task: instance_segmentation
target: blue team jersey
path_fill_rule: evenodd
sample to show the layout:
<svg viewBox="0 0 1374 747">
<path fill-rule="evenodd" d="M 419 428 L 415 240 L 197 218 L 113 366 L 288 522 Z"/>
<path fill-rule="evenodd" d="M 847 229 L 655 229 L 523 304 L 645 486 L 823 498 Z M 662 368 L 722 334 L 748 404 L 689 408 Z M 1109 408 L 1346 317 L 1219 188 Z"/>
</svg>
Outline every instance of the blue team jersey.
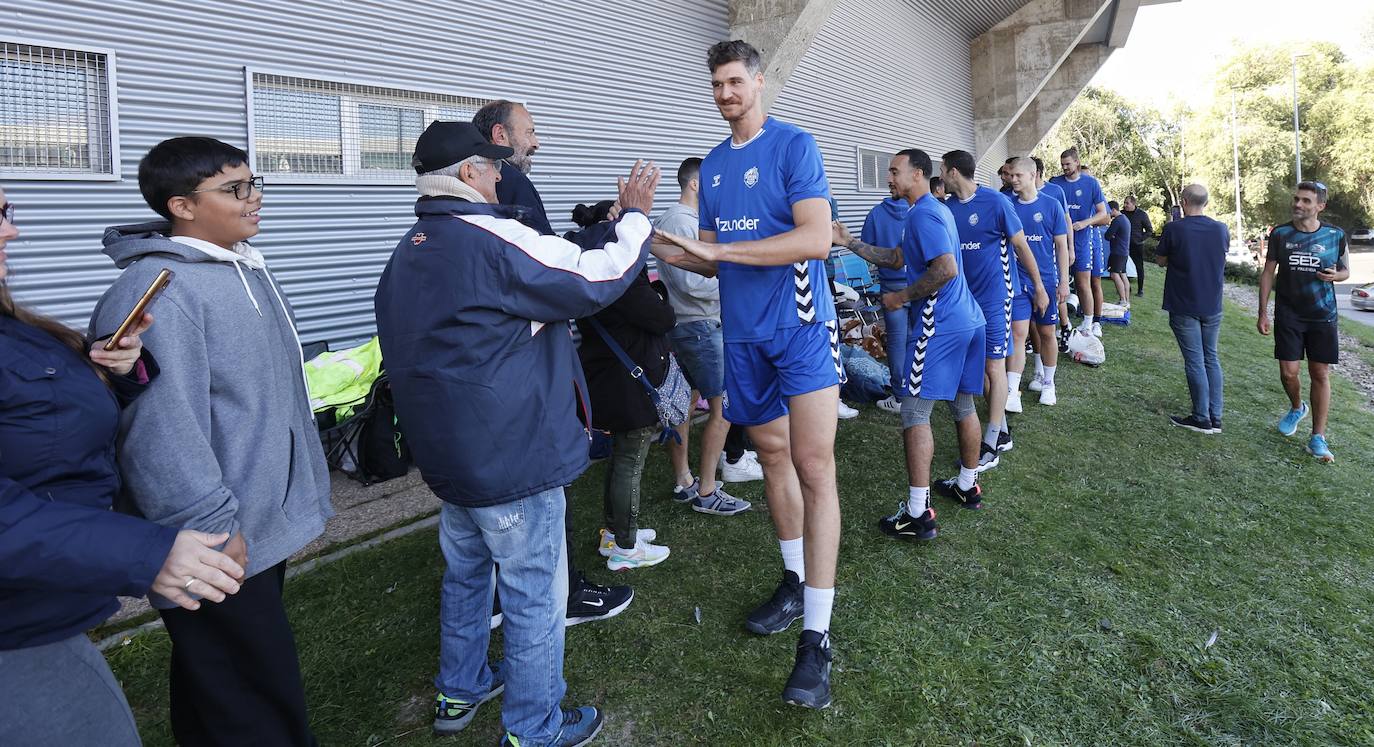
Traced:
<svg viewBox="0 0 1374 747">
<path fill-rule="evenodd" d="M 1080 173 L 1077 179 L 1071 181 L 1062 175 L 1053 177 L 1049 182 L 1064 190 L 1068 212 L 1069 223 L 1087 220 L 1096 214 L 1096 205 L 1105 204 L 1105 197 L 1099 182 L 1093 176 Z M 1076 247 L 1081 243 L 1085 246 L 1096 248 L 1096 238 L 1091 230 L 1085 229 L 1074 233 L 1074 242 Z"/>
<path fill-rule="evenodd" d="M 915 285 L 925 273 L 929 263 L 941 255 L 949 254 L 954 257 L 958 271 L 955 277 L 946 282 L 936 293 L 910 305 L 910 322 L 913 335 L 922 331 L 927 336 L 945 332 L 955 332 L 984 327 L 986 319 L 966 284 L 962 252 L 958 251 L 959 237 L 952 215 L 945 204 L 928 194 L 916 201 L 907 214 L 901 248 L 909 285 Z M 923 330 L 923 319 L 931 320 L 930 329 Z"/>
<path fill-rule="evenodd" d="M 1029 203 L 1016 199 L 1015 210 L 1024 227 L 1026 240 L 1035 258 L 1042 282 L 1047 292 L 1052 294 L 1058 283 L 1058 269 L 1054 237 L 1067 235 L 1068 226 L 1063 206 L 1057 197 L 1041 192 Z M 1022 289 L 1028 292 L 1033 286 L 1027 277 Z M 1029 274 L 1025 267 L 1021 267 L 1023 274 Z"/>
<path fill-rule="evenodd" d="M 728 243 L 772 237 L 794 229 L 792 205 L 810 198 L 828 199 L 830 193 L 822 158 L 813 136 L 801 129 L 769 117 L 756 137 L 741 145 L 734 145 L 729 137 L 710 151 L 701 165 L 700 229 L 715 232 L 717 243 Z M 771 340 L 778 330 L 836 318 L 823 260 L 812 260 L 783 266 L 750 266 L 720 261 L 718 272 L 724 340 L 731 342 L 753 342 Z"/>
<path fill-rule="evenodd" d="M 953 215 L 959 238 L 964 271 L 969 288 L 977 302 L 984 308 L 999 307 L 1012 297 L 1022 284 L 1009 239 L 1024 228 L 1009 198 L 987 187 L 979 186 L 967 201 L 952 197 L 945 204 Z"/>
<path fill-rule="evenodd" d="M 1067 216 L 1068 205 L 1067 198 L 1062 188 L 1058 185 L 1051 182 L 1047 182 L 1038 189 L 1039 193 L 1048 195 L 1058 200 L 1063 208 Z"/>
</svg>

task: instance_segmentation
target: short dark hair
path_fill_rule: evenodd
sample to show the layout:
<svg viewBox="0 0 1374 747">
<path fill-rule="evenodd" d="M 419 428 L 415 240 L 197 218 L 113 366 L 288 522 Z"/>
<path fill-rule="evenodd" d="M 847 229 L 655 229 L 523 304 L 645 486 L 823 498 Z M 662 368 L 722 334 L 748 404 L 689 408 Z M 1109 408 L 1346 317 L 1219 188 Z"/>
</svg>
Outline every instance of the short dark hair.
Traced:
<svg viewBox="0 0 1374 747">
<path fill-rule="evenodd" d="M 713 73 L 721 66 L 734 62 L 742 62 L 751 74 L 758 74 L 762 68 L 761 56 L 757 49 L 747 42 L 739 39 L 715 43 L 708 51 L 707 62 L 709 69 Z"/>
<path fill-rule="evenodd" d="M 915 148 L 909 148 L 897 152 L 894 156 L 906 156 L 912 168 L 921 171 L 923 177 L 930 178 L 932 175 L 933 166 L 929 155 L 922 150 Z"/>
<path fill-rule="evenodd" d="M 1017 161 L 1019 157 L 1017 156 L 1011 156 L 1005 160 L 1003 165 L 1010 165 Z"/>
<path fill-rule="evenodd" d="M 203 181 L 219 174 L 226 169 L 249 163 L 248 155 L 243 150 L 213 138 L 190 136 L 164 140 L 150 149 L 140 162 L 138 173 L 139 188 L 148 206 L 168 221 L 174 219 L 167 205 L 171 197 L 189 195 Z"/>
<path fill-rule="evenodd" d="M 975 179 L 976 161 L 971 153 L 961 150 L 954 150 L 944 154 L 942 159 L 946 168 L 956 171 L 966 178 Z"/>
<path fill-rule="evenodd" d="M 1044 170 L 1044 164 L 1043 160 L 1035 156 L 1030 156 L 1031 160 L 1034 162 L 1036 169 L 1036 176 L 1043 176 Z"/>
<path fill-rule="evenodd" d="M 1072 158 L 1075 160 L 1080 160 L 1079 152 L 1076 146 L 1072 146 L 1061 152 L 1061 160 L 1065 158 Z"/>
<path fill-rule="evenodd" d="M 1317 197 L 1318 203 L 1327 203 L 1329 195 L 1327 187 L 1324 183 L 1313 181 L 1303 181 L 1298 184 L 1297 191 L 1306 191 L 1313 192 Z"/>
<path fill-rule="evenodd" d="M 1118 202 L 1114 200 L 1107 202 L 1109 210 L 1120 211 L 1120 206 Z"/>
<path fill-rule="evenodd" d="M 681 162 L 677 174 L 677 181 L 681 189 L 686 189 L 691 180 L 699 177 L 701 166 L 703 159 L 698 157 L 690 157 Z"/>
<path fill-rule="evenodd" d="M 490 102 L 477 111 L 472 120 L 472 124 L 476 127 L 488 142 L 492 142 L 492 130 L 496 125 L 509 126 L 513 107 L 520 105 L 516 102 L 502 99 Z"/>
<path fill-rule="evenodd" d="M 943 188 L 943 179 L 939 176 L 931 176 L 929 180 L 930 189 L 933 191 L 938 188 Z"/>
</svg>

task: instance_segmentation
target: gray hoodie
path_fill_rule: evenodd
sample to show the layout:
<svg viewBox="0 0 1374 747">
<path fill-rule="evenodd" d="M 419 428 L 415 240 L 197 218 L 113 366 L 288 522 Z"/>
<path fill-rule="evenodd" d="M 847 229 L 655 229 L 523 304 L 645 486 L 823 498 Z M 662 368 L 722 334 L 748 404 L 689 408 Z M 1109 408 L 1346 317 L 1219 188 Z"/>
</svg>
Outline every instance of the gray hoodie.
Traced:
<svg viewBox="0 0 1374 747">
<path fill-rule="evenodd" d="M 176 275 L 151 310 L 156 320 L 141 339 L 162 372 L 122 415 L 117 455 L 124 482 L 124 503 L 158 524 L 211 532 L 243 533 L 247 545 L 249 577 L 277 565 L 319 535 L 332 511 L 328 470 L 309 403 L 301 353 L 290 308 L 256 250 L 242 243 L 233 252 L 188 237 L 167 238 L 168 223 L 109 227 L 104 236 L 105 252 L 123 272 L 97 304 L 89 329 L 93 339 L 112 334 L 161 269 L 170 268 Z M 154 596 L 155 607 L 174 606 Z"/>
</svg>

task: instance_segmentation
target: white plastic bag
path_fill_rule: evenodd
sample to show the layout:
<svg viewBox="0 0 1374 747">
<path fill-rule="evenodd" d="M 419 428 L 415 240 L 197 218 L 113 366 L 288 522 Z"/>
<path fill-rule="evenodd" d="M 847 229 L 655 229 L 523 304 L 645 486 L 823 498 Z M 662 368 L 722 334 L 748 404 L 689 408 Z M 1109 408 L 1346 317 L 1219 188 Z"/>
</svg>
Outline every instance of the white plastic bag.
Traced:
<svg viewBox="0 0 1374 747">
<path fill-rule="evenodd" d="M 1094 367 L 1102 365 L 1106 361 L 1105 349 L 1101 340 L 1083 328 L 1077 328 L 1071 334 L 1068 341 L 1069 354 L 1075 361 Z"/>
</svg>

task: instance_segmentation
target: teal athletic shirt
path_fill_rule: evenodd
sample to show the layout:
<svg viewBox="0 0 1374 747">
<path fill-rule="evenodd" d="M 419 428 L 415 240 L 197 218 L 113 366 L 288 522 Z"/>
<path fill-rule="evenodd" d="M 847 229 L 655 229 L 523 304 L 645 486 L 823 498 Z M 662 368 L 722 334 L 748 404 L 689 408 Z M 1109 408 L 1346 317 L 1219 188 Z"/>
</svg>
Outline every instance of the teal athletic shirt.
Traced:
<svg viewBox="0 0 1374 747">
<path fill-rule="evenodd" d="M 1337 303 L 1333 283 L 1318 279 L 1315 273 L 1325 268 L 1345 269 L 1348 265 L 1348 246 L 1345 231 L 1323 221 L 1314 232 L 1301 232 L 1290 222 L 1274 228 L 1269 237 L 1266 260 L 1277 262 L 1275 290 L 1275 318 L 1283 317 L 1305 322 L 1333 322 L 1337 320 Z"/>
</svg>

